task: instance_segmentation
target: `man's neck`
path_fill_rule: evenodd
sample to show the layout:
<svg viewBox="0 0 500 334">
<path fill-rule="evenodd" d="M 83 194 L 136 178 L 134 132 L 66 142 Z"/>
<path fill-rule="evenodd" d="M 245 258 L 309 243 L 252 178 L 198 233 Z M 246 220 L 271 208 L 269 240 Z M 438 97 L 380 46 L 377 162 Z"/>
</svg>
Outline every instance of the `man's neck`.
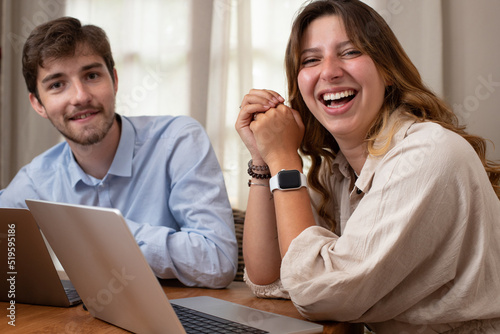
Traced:
<svg viewBox="0 0 500 334">
<path fill-rule="evenodd" d="M 119 144 L 121 132 L 121 126 L 116 119 L 109 131 L 101 142 L 91 145 L 82 145 L 68 141 L 70 147 L 77 162 L 83 170 L 86 173 L 98 179 L 103 179 L 108 172 L 117 150 Z"/>
</svg>

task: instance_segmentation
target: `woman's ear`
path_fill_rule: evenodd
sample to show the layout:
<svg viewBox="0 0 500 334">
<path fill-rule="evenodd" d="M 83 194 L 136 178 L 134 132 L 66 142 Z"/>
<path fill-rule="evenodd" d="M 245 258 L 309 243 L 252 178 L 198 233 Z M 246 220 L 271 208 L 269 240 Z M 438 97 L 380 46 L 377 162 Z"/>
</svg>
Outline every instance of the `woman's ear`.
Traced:
<svg viewBox="0 0 500 334">
<path fill-rule="evenodd" d="M 36 94 L 30 93 L 29 95 L 29 99 L 31 104 L 33 108 L 38 114 L 44 118 L 48 118 L 45 108 L 43 105 L 35 95 Z"/>
<path fill-rule="evenodd" d="M 388 76 L 390 75 L 384 74 L 383 75 L 385 81 L 385 85 L 386 87 L 391 86 L 394 84 L 393 80 Z"/>
</svg>

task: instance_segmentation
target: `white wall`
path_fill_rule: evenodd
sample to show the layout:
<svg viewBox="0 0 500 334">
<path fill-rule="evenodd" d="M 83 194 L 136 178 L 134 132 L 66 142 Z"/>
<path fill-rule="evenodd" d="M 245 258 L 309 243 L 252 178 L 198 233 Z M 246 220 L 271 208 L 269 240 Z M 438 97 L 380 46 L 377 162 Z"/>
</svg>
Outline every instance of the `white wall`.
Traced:
<svg viewBox="0 0 500 334">
<path fill-rule="evenodd" d="M 423 79 L 439 96 L 443 97 L 454 110 L 463 124 L 467 124 L 469 132 L 490 139 L 496 148 L 490 145 L 488 155 L 490 159 L 500 160 L 500 114 L 498 110 L 500 103 L 500 21 L 497 16 L 500 11 L 500 0 L 364 0 L 384 17 L 393 30 L 408 54 L 421 73 Z"/>
<path fill-rule="evenodd" d="M 446 84 L 444 88 L 446 100 L 454 106 L 454 110 L 469 127 L 469 132 L 483 136 L 493 141 L 496 149 L 489 154 L 490 159 L 500 160 L 500 22 L 498 14 L 500 13 L 500 0 L 445 0 L 443 4 L 443 12 L 445 19 L 444 33 L 449 37 L 444 40 L 444 72 Z"/>
</svg>

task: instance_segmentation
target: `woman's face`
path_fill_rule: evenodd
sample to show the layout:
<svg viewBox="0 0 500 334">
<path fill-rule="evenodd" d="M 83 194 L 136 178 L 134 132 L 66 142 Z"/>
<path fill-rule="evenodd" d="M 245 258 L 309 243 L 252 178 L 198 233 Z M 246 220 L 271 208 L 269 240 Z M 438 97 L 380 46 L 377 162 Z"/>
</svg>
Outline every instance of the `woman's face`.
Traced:
<svg viewBox="0 0 500 334">
<path fill-rule="evenodd" d="M 299 88 L 306 105 L 316 118 L 335 138 L 340 145 L 342 141 L 363 141 L 371 125 L 382 107 L 386 82 L 369 56 L 364 54 L 353 45 L 347 36 L 342 20 L 335 14 L 318 18 L 311 22 L 303 34 L 298 82 Z"/>
</svg>

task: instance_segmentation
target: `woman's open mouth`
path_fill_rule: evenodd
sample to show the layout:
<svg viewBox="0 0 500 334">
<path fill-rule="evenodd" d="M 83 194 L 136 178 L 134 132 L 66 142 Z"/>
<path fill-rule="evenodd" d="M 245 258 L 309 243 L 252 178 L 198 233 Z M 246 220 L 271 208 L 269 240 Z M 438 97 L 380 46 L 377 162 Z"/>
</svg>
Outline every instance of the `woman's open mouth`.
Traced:
<svg viewBox="0 0 500 334">
<path fill-rule="evenodd" d="M 323 104 L 329 108 L 339 108 L 343 106 L 347 103 L 349 102 L 356 96 L 357 92 L 354 90 L 349 89 L 344 91 L 332 93 L 327 93 L 323 94 L 322 99 Z"/>
</svg>

